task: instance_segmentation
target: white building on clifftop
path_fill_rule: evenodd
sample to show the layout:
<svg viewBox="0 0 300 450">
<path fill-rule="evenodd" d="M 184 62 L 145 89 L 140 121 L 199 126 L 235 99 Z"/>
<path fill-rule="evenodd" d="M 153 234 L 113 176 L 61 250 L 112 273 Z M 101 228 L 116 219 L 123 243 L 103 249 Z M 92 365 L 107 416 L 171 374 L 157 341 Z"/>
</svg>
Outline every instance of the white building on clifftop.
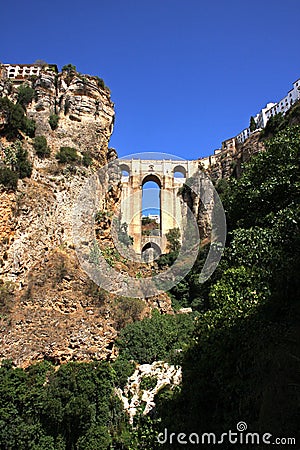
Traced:
<svg viewBox="0 0 300 450">
<path fill-rule="evenodd" d="M 42 70 L 49 70 L 53 71 L 57 73 L 58 71 L 57 65 L 53 64 L 49 64 L 45 63 L 46 64 L 1 64 L 1 76 L 13 80 L 18 80 L 23 81 L 23 80 L 32 76 L 38 76 Z"/>
<path fill-rule="evenodd" d="M 279 113 L 285 114 L 297 100 L 300 100 L 300 78 L 293 83 L 293 87 L 283 99 L 276 103 L 268 103 L 254 118 L 258 129 L 265 128 L 268 120 L 273 116 Z M 251 134 L 250 128 L 248 127 L 240 132 L 236 137 L 236 139 L 239 143 L 243 143 Z"/>
</svg>

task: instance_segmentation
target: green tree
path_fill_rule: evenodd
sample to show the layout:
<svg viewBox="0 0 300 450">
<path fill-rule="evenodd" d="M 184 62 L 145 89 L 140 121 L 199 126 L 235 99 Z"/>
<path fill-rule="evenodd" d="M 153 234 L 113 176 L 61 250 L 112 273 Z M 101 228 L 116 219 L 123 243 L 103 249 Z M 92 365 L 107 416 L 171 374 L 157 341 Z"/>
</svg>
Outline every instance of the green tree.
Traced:
<svg viewBox="0 0 300 450">
<path fill-rule="evenodd" d="M 179 228 L 172 228 L 174 229 L 170 229 L 166 234 L 167 242 L 167 248 L 169 251 L 170 252 L 178 252 L 180 248 L 180 232 Z"/>
<path fill-rule="evenodd" d="M 261 133 L 263 138 L 270 138 L 274 136 L 278 131 L 283 130 L 286 124 L 285 123 L 285 119 L 282 113 L 277 113 L 279 114 L 272 115 L 267 122 L 267 123 L 264 129 L 263 129 Z"/>
<path fill-rule="evenodd" d="M 28 150 L 24 149 L 21 141 L 17 140 L 14 143 L 4 149 L 5 157 L 5 161 L 6 165 L 10 167 L 11 170 L 17 173 L 19 178 L 31 177 L 32 171 L 32 165 L 28 158 Z"/>
<path fill-rule="evenodd" d="M 36 126 L 34 121 L 26 117 L 24 113 L 23 107 L 19 104 L 15 104 L 10 101 L 7 97 L 2 97 L 4 98 L 0 98 L 0 110 L 5 119 L 4 132 L 8 139 L 14 139 L 20 137 L 20 130 L 26 134 L 31 137 L 35 136 L 34 135 Z"/>
<path fill-rule="evenodd" d="M 160 315 L 157 311 L 153 311 L 152 317 L 144 319 L 127 325 L 120 333 L 117 343 L 120 350 L 120 356 L 128 359 L 132 359 L 139 363 L 151 363 L 158 360 L 170 360 L 180 354 L 178 351 L 186 348 L 195 325 L 195 314 Z"/>
<path fill-rule="evenodd" d="M 29 137 L 33 138 L 35 134 L 36 126 L 36 124 L 34 120 L 32 119 L 28 119 L 26 116 L 25 118 L 25 122 L 24 131 Z"/>
<path fill-rule="evenodd" d="M 251 116 L 250 121 L 250 131 L 252 132 L 256 130 L 257 129 L 257 125 L 255 120 L 253 116 Z"/>
<path fill-rule="evenodd" d="M 197 324 L 188 348 L 183 357 L 183 385 L 180 393 L 173 393 L 158 402 L 157 413 L 170 432 L 182 429 L 189 431 L 214 428 L 215 432 L 221 432 L 236 422 L 236 410 L 248 424 L 255 422 L 260 429 L 267 428 L 275 434 L 288 432 L 295 436 L 299 435 L 298 418 L 298 398 L 293 390 L 286 389 L 292 379 L 298 386 L 300 382 L 299 373 L 294 374 L 299 362 L 294 352 L 300 345 L 298 330 L 300 251 L 299 227 L 300 217 L 300 178 L 299 171 L 300 127 L 285 128 L 280 131 L 281 126 L 274 129 L 274 137 L 266 143 L 266 150 L 253 157 L 245 166 L 240 179 L 230 179 L 223 193 L 223 200 L 227 213 L 229 232 L 225 256 L 217 270 L 206 285 L 198 286 L 193 294 L 207 302 L 198 317 Z M 197 260 L 192 275 L 187 278 L 190 284 L 199 273 Z M 280 404 L 274 404 L 274 395 L 281 398 Z M 189 293 L 193 292 L 191 283 Z"/>
<path fill-rule="evenodd" d="M 35 90 L 26 84 L 24 85 L 19 86 L 18 90 L 17 103 L 21 105 L 25 110 L 29 103 L 31 103 L 35 96 Z"/>
</svg>

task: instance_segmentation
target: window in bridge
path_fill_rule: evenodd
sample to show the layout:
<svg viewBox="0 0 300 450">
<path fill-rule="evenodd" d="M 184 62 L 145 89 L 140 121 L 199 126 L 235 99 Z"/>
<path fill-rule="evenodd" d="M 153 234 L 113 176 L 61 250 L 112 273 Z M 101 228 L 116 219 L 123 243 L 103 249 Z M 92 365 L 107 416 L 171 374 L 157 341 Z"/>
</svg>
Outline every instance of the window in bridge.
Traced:
<svg viewBox="0 0 300 450">
<path fill-rule="evenodd" d="M 120 167 L 121 172 L 122 174 L 122 178 L 123 182 L 125 181 L 129 181 L 130 171 L 129 167 L 125 164 L 122 164 Z"/>
<path fill-rule="evenodd" d="M 186 179 L 186 169 L 184 167 L 180 166 L 176 166 L 173 171 L 173 173 L 175 181 L 182 182 Z"/>
</svg>

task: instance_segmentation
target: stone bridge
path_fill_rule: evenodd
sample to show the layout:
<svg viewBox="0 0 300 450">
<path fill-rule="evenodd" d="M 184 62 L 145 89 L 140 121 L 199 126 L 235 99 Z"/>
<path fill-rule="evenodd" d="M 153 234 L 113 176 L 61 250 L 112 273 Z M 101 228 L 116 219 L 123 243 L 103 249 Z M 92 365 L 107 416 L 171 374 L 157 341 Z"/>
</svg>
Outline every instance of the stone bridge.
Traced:
<svg viewBox="0 0 300 450">
<path fill-rule="evenodd" d="M 178 193 L 178 189 L 182 186 L 186 179 L 190 177 L 197 171 L 198 167 L 199 161 L 177 160 L 145 160 L 137 159 L 125 160 L 119 160 L 119 166 L 122 172 L 121 223 L 128 223 L 128 234 L 134 238 L 133 247 L 136 253 L 142 256 L 144 251 L 149 248 L 154 249 L 155 253 L 165 253 L 167 244 L 166 235 L 169 230 L 176 227 L 181 228 L 185 205 Z M 160 212 L 159 235 L 142 236 L 142 194 L 143 186 L 147 181 L 152 181 L 156 183 L 160 190 Z"/>
</svg>

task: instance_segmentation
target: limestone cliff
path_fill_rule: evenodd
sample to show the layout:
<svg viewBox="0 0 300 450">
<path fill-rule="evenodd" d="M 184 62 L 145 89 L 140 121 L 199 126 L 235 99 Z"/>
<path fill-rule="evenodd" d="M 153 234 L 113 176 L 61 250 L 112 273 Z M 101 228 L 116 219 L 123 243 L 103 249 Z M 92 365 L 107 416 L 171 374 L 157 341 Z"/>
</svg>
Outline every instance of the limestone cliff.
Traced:
<svg viewBox="0 0 300 450">
<path fill-rule="evenodd" d="M 250 136 L 244 143 L 238 143 L 235 138 L 228 139 L 222 143 L 222 147 L 216 151 L 214 155 L 199 160 L 199 171 L 194 180 L 191 180 L 190 185 L 196 184 L 198 186 L 197 191 L 201 195 L 195 195 L 192 189 L 184 189 L 182 192 L 183 199 L 189 206 L 197 219 L 200 234 L 203 244 L 210 242 L 211 236 L 211 217 L 216 199 L 213 191 L 205 181 L 207 175 L 211 179 L 214 184 L 218 184 L 218 180 L 227 179 L 232 176 L 239 178 L 243 169 L 243 164 L 248 162 L 252 156 L 257 153 L 265 150 L 264 141 L 259 130 Z"/>
<path fill-rule="evenodd" d="M 114 109 L 109 90 L 101 85 L 96 77 L 65 71 L 57 73 L 44 69 L 38 76 L 20 80 L 10 80 L 4 77 L 0 81 L 0 96 L 9 98 L 13 103 L 17 102 L 19 85 L 23 83 L 35 90 L 34 99 L 26 106 L 26 116 L 36 122 L 35 136 L 44 135 L 51 152 L 48 158 L 38 158 L 33 147 L 33 139 L 23 135 L 22 145 L 28 152 L 33 168 L 31 177 L 19 180 L 17 191 L 1 190 L 0 210 L 1 216 L 0 236 L 1 312 L 1 341 L 0 358 L 11 358 L 20 366 L 46 357 L 59 363 L 70 359 L 84 360 L 109 355 L 112 350 L 112 341 L 116 335 L 113 319 L 109 313 L 111 300 L 89 280 L 78 264 L 72 241 L 72 205 L 87 179 L 96 168 L 103 165 L 116 156 L 116 152 L 107 147 L 113 129 Z M 60 164 L 54 156 L 63 145 L 75 148 L 79 156 L 87 152 L 93 163 L 89 168 L 80 164 Z M 2 115 L 0 120 L 1 142 L 0 152 L 2 160 L 6 148 L 11 145 L 3 132 L 6 118 Z M 55 114 L 58 118 L 58 127 L 52 130 L 48 119 Z M 111 205 L 115 203 L 118 198 L 111 198 Z"/>
</svg>

